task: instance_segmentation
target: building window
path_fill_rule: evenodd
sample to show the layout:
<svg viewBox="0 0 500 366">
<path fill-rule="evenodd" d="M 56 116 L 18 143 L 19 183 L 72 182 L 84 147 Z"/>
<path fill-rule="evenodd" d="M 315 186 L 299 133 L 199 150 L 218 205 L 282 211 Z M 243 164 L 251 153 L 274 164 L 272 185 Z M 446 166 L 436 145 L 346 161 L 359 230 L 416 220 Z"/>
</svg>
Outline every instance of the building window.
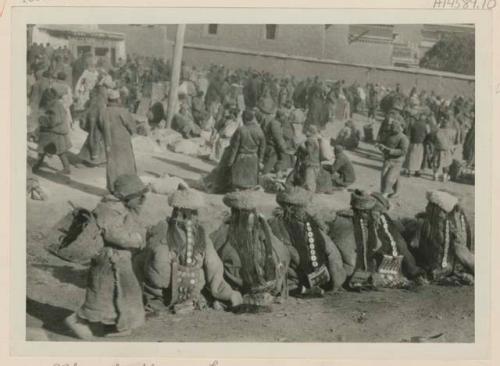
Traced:
<svg viewBox="0 0 500 366">
<path fill-rule="evenodd" d="M 265 38 L 268 40 L 272 40 L 276 39 L 277 31 L 278 26 L 275 24 L 266 24 L 266 29 Z"/>
<path fill-rule="evenodd" d="M 211 35 L 216 35 L 218 32 L 218 24 L 208 24 L 208 34 Z"/>
</svg>

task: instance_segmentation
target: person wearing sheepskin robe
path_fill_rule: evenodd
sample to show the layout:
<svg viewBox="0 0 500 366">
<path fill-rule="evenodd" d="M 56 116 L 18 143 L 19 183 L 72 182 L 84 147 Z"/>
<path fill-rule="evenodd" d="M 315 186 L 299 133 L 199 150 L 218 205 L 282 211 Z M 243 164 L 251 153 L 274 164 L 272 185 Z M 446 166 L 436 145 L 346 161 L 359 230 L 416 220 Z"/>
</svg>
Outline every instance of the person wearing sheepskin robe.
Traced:
<svg viewBox="0 0 500 366">
<path fill-rule="evenodd" d="M 274 216 L 268 221 L 275 235 L 285 243 L 291 255 L 291 263 L 289 273 L 290 282 L 297 286 L 298 294 L 305 295 L 314 293 L 323 294 L 325 289 L 336 290 L 340 289 L 346 279 L 346 273 L 344 269 L 341 255 L 338 248 L 325 232 L 325 228 L 318 218 L 311 215 L 306 209 L 312 198 L 312 193 L 300 187 L 293 187 L 277 194 L 276 201 L 281 207 L 275 211 Z"/>
<path fill-rule="evenodd" d="M 146 238 L 146 228 L 138 216 L 144 201 L 147 188 L 136 175 L 121 175 L 114 181 L 114 197 L 107 195 L 94 211 L 97 223 L 101 231 L 104 241 L 104 247 L 92 260 L 89 272 L 85 300 L 82 306 L 73 314 L 66 319 L 65 323 L 76 336 L 83 339 L 89 339 L 94 338 L 89 323 L 99 323 L 110 326 L 114 326 L 115 331 L 107 335 L 117 336 L 130 334 L 132 330 L 144 324 L 145 318 L 141 287 L 133 267 L 132 261 L 135 253 L 144 247 Z"/>
<path fill-rule="evenodd" d="M 178 189 L 169 198 L 169 205 L 174 208 L 171 216 L 157 224 L 149 230 L 147 244 L 144 254 L 143 264 L 144 272 L 144 293 L 147 303 L 147 308 L 153 314 L 167 305 L 174 313 L 181 313 L 204 309 L 207 305 L 206 297 L 201 293 L 207 291 L 213 299 L 236 306 L 242 302 L 241 294 L 230 287 L 223 278 L 224 270 L 223 265 L 206 233 L 204 226 L 199 221 L 198 212 L 204 205 L 203 197 L 199 192 L 189 189 L 186 185 L 180 184 Z"/>
<path fill-rule="evenodd" d="M 242 191 L 227 194 L 223 200 L 226 205 L 231 208 L 231 215 L 213 235 L 216 249 L 224 263 L 226 277 L 229 283 L 243 294 L 243 305 L 262 307 L 269 306 L 280 294 L 284 299 L 287 295 L 287 288 L 286 277 L 290 260 L 289 253 L 284 244 L 274 235 L 265 217 L 257 212 L 258 200 L 254 191 Z"/>
<path fill-rule="evenodd" d="M 390 207 L 389 202 L 381 193 L 372 193 L 356 190 L 351 194 L 351 210 L 339 211 L 335 220 L 329 224 L 329 234 L 336 243 L 342 255 L 344 262 L 344 267 L 350 277 L 347 284 L 349 288 L 357 290 L 368 289 L 375 287 L 407 287 L 410 283 L 407 278 L 420 282 L 422 271 L 416 264 L 415 258 L 409 250 L 407 243 L 401 234 L 400 228 L 388 213 Z"/>
<path fill-rule="evenodd" d="M 427 193 L 428 203 L 424 214 L 417 215 L 422 219 L 417 239 L 418 246 L 417 250 L 417 258 L 428 275 L 429 279 L 437 282 L 450 280 L 459 284 L 472 284 L 474 272 L 473 235 L 468 221 L 457 197 L 445 191 L 435 190 Z"/>
</svg>

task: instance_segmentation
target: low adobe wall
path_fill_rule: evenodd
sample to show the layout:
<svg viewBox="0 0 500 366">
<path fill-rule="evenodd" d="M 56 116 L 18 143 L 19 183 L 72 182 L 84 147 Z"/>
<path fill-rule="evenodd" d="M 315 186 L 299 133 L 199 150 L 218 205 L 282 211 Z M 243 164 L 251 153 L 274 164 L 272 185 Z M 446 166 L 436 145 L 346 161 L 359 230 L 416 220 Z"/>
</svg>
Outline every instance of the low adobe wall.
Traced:
<svg viewBox="0 0 500 366">
<path fill-rule="evenodd" d="M 242 68 L 252 68 L 270 72 L 276 75 L 293 75 L 298 79 L 316 75 L 328 80 L 344 80 L 349 84 L 355 81 L 363 84 L 370 82 L 392 87 L 399 83 L 403 90 L 409 91 L 414 85 L 420 90 L 424 89 L 428 91 L 434 90 L 437 94 L 449 99 L 455 94 L 474 97 L 474 76 L 465 75 L 429 70 L 349 64 L 339 62 L 332 60 L 324 60 L 313 58 L 293 56 L 276 53 L 248 51 L 239 49 L 192 44 L 185 44 L 183 58 L 188 65 L 203 67 L 210 64 L 221 64 L 231 69 Z"/>
</svg>

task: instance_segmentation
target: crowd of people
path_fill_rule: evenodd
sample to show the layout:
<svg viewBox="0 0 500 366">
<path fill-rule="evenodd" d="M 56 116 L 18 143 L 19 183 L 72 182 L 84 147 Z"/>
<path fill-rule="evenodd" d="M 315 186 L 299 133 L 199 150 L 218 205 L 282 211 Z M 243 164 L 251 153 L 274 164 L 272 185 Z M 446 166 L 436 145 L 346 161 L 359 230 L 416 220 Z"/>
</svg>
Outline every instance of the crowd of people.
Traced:
<svg viewBox="0 0 500 366">
<path fill-rule="evenodd" d="M 206 191 L 225 194 L 223 201 L 230 214 L 215 233 L 208 233 L 199 216 L 203 203 L 203 194 L 182 184 L 169 198 L 172 215 L 147 229 L 138 217 L 149 188 L 139 179 L 131 140 L 143 116 L 146 120 L 148 132 L 167 128 L 169 64 L 160 60 L 129 57 L 113 65 L 106 56 L 101 61 L 86 53 L 74 59 L 68 49 L 33 44 L 28 51 L 28 73 L 29 137 L 37 141 L 39 157 L 32 170 L 41 170 L 46 155 L 59 155 L 65 174 L 72 174 L 67 154 L 71 147 L 70 130 L 76 123 L 89 134 L 78 157 L 89 165 L 106 164 L 108 194 L 92 213 L 101 236 L 102 246 L 91 261 L 88 286 L 83 306 L 65 322 L 79 338 L 93 338 L 91 323 L 100 323 L 113 328 L 109 335 L 125 335 L 144 323 L 147 317 L 167 309 L 180 313 L 210 306 L 237 312 L 254 311 L 287 296 L 316 297 L 342 288 L 361 291 L 379 287 L 402 287 L 449 280 L 472 285 L 474 270 L 472 231 L 457 197 L 440 189 L 427 193 L 428 204 L 414 225 L 406 226 L 390 217 L 391 199 L 398 194 L 400 172 L 417 177 L 428 167 L 434 179 L 448 180 L 455 150 L 461 145 L 466 166 L 474 166 L 474 101 L 458 95 L 450 100 L 414 88 L 406 95 L 397 84 L 393 90 L 374 83 L 348 85 L 343 81 L 326 81 L 317 77 L 298 80 L 249 69 L 232 70 L 216 64 L 203 71 L 183 64 L 176 108 L 170 127 L 187 139 L 208 133 L 217 167 L 204 179 Z M 380 192 L 351 191 L 351 206 L 325 218 L 310 214 L 309 207 L 316 193 L 351 187 L 357 178 L 347 150 L 357 150 L 363 135 L 366 142 L 374 142 L 383 157 Z M 271 175 L 284 183 L 275 197 L 278 207 L 270 218 L 260 213 L 256 191 L 263 175 Z M 337 136 L 328 139 L 323 130 L 330 122 L 345 124 Z M 366 116 L 363 134 L 356 126 L 354 114 Z M 376 138 L 373 130 L 381 121 Z"/>
</svg>

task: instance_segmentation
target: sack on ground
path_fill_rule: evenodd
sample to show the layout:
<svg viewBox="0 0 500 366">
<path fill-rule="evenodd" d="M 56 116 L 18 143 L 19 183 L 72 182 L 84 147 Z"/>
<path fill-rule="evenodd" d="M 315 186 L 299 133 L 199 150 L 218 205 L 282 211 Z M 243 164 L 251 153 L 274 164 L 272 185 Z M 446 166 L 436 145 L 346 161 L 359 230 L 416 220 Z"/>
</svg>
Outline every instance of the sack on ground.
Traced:
<svg viewBox="0 0 500 366">
<path fill-rule="evenodd" d="M 192 156 L 198 156 L 200 150 L 200 146 L 199 141 L 192 139 L 182 139 L 184 140 L 177 141 L 169 146 L 170 150 L 174 151 L 173 152 L 187 155 Z"/>
<path fill-rule="evenodd" d="M 104 242 L 101 233 L 94 216 L 90 211 L 82 208 L 76 208 L 64 217 L 52 228 L 47 237 L 48 250 L 55 255 L 70 262 L 85 264 L 89 262 L 104 246 Z"/>
<path fill-rule="evenodd" d="M 183 179 L 166 174 L 160 177 L 146 176 L 141 176 L 141 180 L 150 187 L 151 191 L 152 192 L 157 194 L 168 195 L 172 193 L 178 189 L 180 183 L 187 185 Z"/>
<path fill-rule="evenodd" d="M 163 149 L 167 150 L 169 145 L 174 144 L 174 143 L 183 139 L 182 135 L 176 131 L 172 129 L 156 129 L 151 132 L 151 138 Z"/>
<path fill-rule="evenodd" d="M 163 152 L 161 148 L 152 138 L 144 136 L 134 136 L 132 139 L 132 143 L 134 152 L 151 153 L 159 153 Z"/>
</svg>

